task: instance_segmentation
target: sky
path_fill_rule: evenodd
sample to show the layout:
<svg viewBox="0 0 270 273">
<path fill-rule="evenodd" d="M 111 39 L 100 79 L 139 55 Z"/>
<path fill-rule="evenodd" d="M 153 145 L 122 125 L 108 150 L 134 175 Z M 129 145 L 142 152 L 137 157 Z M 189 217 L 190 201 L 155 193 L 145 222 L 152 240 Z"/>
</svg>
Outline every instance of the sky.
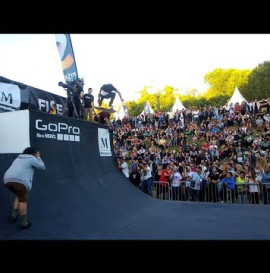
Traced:
<svg viewBox="0 0 270 273">
<path fill-rule="evenodd" d="M 201 93 L 209 87 L 204 83 L 203 76 L 216 68 L 252 69 L 261 63 L 270 59 L 270 34 L 71 34 L 71 38 L 79 76 L 85 79 L 85 91 L 92 86 L 95 102 L 100 88 L 104 83 L 111 83 L 121 92 L 124 99 L 129 100 L 136 99 L 139 95 L 138 91 L 145 86 L 155 86 L 151 90 L 161 89 L 165 85 L 169 85 L 179 89 L 180 94 L 195 88 Z M 9 79 L 23 83 L 62 96 L 66 96 L 66 92 L 63 88 L 58 86 L 58 82 L 64 80 L 60 59 L 57 49 L 54 34 L 0 34 L 0 75 Z"/>
</svg>

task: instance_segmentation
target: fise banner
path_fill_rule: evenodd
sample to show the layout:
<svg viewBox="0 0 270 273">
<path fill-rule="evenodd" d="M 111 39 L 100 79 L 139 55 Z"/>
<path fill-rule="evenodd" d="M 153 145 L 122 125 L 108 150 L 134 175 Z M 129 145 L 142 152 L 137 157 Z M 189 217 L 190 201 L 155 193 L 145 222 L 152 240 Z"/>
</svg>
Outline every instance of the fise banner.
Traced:
<svg viewBox="0 0 270 273">
<path fill-rule="evenodd" d="M 35 88 L 31 87 L 29 87 L 29 102 L 30 106 L 29 109 L 37 110 L 40 111 L 50 113 L 53 108 L 54 104 L 56 108 L 56 114 L 59 115 L 63 115 L 64 113 L 64 109 L 66 102 L 66 98 L 61 96 Z"/>
<path fill-rule="evenodd" d="M 49 113 L 53 110 L 55 105 L 57 115 L 63 115 L 66 102 L 66 98 L 46 91 L 29 86 L 19 82 L 13 81 L 9 79 L 0 76 L 0 112 L 14 111 L 27 109 L 31 109 Z"/>
</svg>

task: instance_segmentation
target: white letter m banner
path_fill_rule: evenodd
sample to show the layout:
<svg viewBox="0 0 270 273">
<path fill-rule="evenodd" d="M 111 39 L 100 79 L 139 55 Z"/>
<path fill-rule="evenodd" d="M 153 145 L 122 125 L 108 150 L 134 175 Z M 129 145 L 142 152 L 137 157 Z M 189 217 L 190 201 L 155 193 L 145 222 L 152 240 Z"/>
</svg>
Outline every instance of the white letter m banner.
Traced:
<svg viewBox="0 0 270 273">
<path fill-rule="evenodd" d="M 100 156 L 112 156 L 110 142 L 110 135 L 108 129 L 98 128 L 98 140 Z"/>
</svg>

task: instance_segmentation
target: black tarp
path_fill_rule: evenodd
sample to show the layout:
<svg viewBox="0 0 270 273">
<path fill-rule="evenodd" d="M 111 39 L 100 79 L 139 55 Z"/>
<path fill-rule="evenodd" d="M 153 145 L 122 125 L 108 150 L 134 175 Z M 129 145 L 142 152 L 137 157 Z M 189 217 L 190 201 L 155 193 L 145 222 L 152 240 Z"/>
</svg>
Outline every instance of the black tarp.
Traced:
<svg viewBox="0 0 270 273">
<path fill-rule="evenodd" d="M 184 202 L 167 201 L 157 200 L 143 193 L 132 185 L 117 168 L 114 157 L 106 156 L 100 157 L 98 142 L 98 128 L 107 128 L 104 126 L 79 120 L 66 118 L 39 112 L 30 111 L 31 145 L 39 148 L 46 167 L 46 171 L 35 171 L 32 189 L 29 196 L 28 213 L 33 224 L 29 230 L 18 230 L 19 222 L 10 225 L 7 219 L 12 207 L 13 195 L 2 186 L 0 190 L 0 240 L 21 239 L 31 240 L 36 239 L 46 240 L 51 239 L 63 240 L 68 239 L 186 239 L 270 239 L 269 205 L 248 205 Z M 17 155 L 13 154 L 0 154 L 0 177 L 3 177 L 5 171 Z M 59 140 L 48 137 L 57 133 L 80 136 L 80 142 Z M 41 132 L 35 127 L 44 128 L 50 124 L 51 132 Z M 37 137 L 37 133 L 46 134 L 48 138 Z M 65 124 L 69 126 L 67 130 L 62 129 L 58 132 L 59 126 L 65 129 Z"/>
<path fill-rule="evenodd" d="M 57 114 L 62 115 L 64 111 L 65 101 L 66 103 L 66 98 L 43 90 L 26 85 L 22 83 L 11 80 L 0 76 L 0 112 L 14 111 L 28 109 L 36 110 L 44 112 L 48 112 L 52 109 L 51 105 L 55 103 L 57 110 Z M 64 89 L 63 92 L 67 92 Z"/>
</svg>

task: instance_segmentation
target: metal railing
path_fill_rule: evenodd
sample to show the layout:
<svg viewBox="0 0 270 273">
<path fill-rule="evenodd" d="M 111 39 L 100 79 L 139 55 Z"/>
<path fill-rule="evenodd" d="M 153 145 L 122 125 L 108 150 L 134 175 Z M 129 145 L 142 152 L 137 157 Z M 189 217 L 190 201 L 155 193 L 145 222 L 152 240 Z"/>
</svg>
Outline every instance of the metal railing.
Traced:
<svg viewBox="0 0 270 273">
<path fill-rule="evenodd" d="M 172 187 L 169 182 L 161 181 L 152 181 L 152 191 L 153 197 L 163 200 L 188 201 L 211 202 L 229 203 L 248 204 L 270 204 L 270 184 L 262 183 L 250 183 L 236 184 L 234 189 L 229 189 L 226 185 L 219 182 L 218 183 L 206 182 L 202 183 L 200 190 L 195 190 L 189 187 L 186 187 L 186 182 L 182 180 L 179 187 Z"/>
<path fill-rule="evenodd" d="M 170 184 L 168 182 L 164 181 L 152 181 L 152 196 L 158 199 L 165 200 L 169 200 L 171 199 L 170 190 Z"/>
</svg>

